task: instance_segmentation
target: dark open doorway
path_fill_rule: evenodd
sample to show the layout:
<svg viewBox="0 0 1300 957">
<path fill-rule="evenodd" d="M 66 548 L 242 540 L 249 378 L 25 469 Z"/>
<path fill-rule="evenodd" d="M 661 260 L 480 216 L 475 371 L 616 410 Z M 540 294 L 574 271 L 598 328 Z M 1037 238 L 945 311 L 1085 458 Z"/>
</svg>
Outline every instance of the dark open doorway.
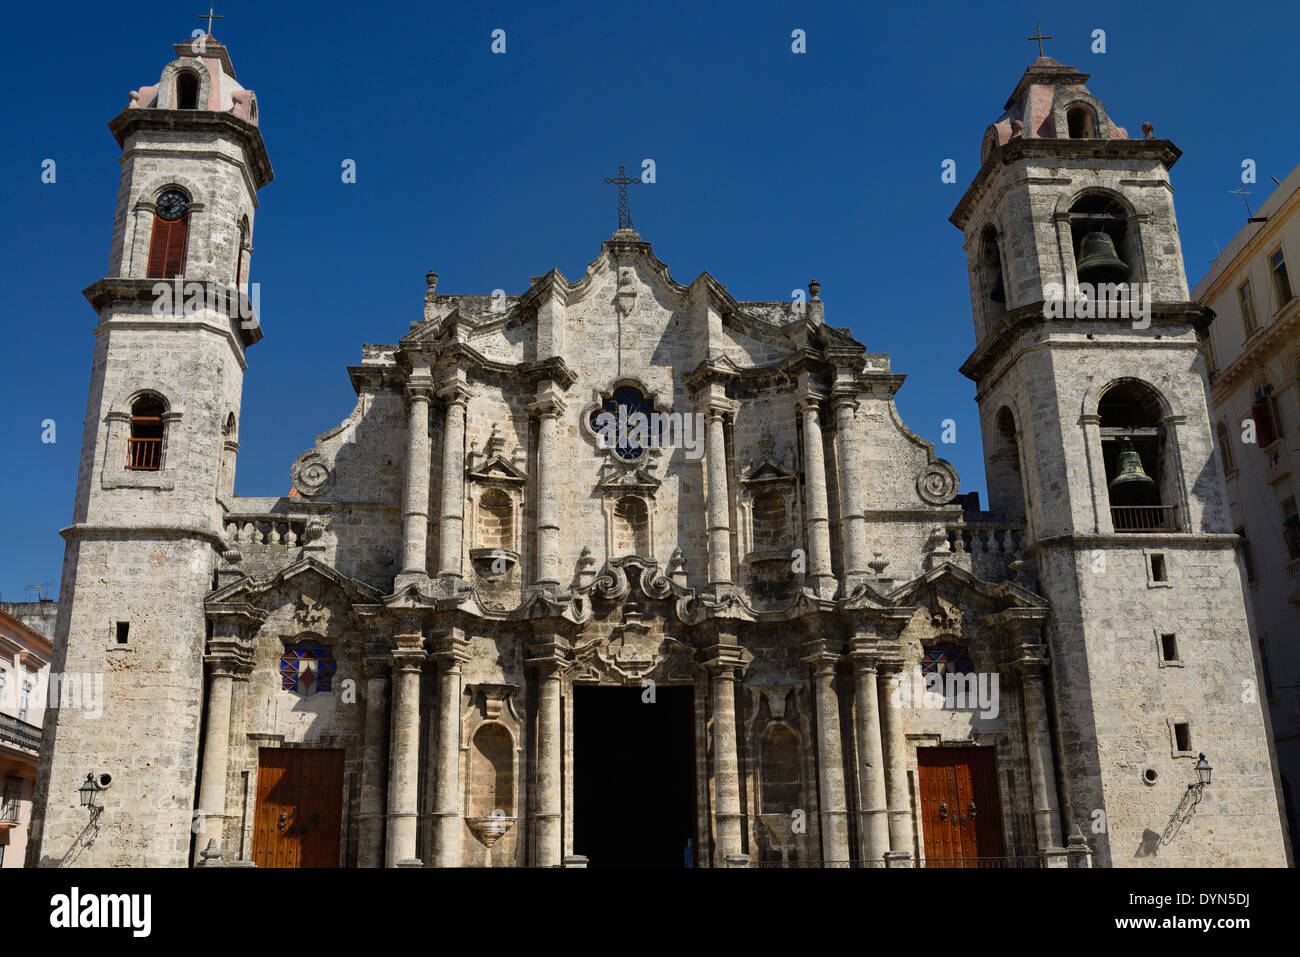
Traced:
<svg viewBox="0 0 1300 957">
<path fill-rule="evenodd" d="M 656 687 L 654 703 L 643 701 L 644 688 L 577 687 L 574 700 L 574 852 L 588 857 L 590 867 L 686 867 L 688 839 L 693 859 L 698 857 L 695 826 L 693 687 Z"/>
</svg>

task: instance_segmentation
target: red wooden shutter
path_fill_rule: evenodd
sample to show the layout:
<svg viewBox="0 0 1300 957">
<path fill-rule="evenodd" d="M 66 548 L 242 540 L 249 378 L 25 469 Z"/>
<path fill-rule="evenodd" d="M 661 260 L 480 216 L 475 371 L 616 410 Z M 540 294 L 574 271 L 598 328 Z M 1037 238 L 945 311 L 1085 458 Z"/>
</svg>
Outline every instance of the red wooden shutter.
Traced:
<svg viewBox="0 0 1300 957">
<path fill-rule="evenodd" d="M 1267 397 L 1255 402 L 1252 407 L 1252 416 L 1256 425 L 1256 439 L 1259 448 L 1265 448 L 1273 443 L 1277 438 L 1277 434 L 1271 404 Z"/>
<path fill-rule="evenodd" d="M 173 222 L 167 222 L 155 213 L 155 218 L 148 263 L 147 278 L 171 278 L 181 275 L 184 262 L 187 228 L 187 216 Z"/>
</svg>

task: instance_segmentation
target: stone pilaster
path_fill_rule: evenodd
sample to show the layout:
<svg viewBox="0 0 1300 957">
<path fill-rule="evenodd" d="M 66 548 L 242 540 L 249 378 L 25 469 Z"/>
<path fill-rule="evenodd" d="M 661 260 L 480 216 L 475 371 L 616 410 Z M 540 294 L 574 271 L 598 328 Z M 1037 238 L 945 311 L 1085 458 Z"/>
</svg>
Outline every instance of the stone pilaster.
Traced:
<svg viewBox="0 0 1300 957">
<path fill-rule="evenodd" d="M 243 643 L 233 639 L 211 639 L 204 659 L 209 674 L 204 745 L 199 794 L 199 839 L 195 841 L 195 864 L 199 861 L 198 853 L 211 839 L 223 850 L 226 816 L 227 778 L 229 767 L 232 689 L 234 680 L 246 680 L 252 668 L 251 656 Z"/>
<path fill-rule="evenodd" d="M 394 592 L 413 584 L 419 586 L 428 583 L 427 556 L 428 511 L 430 496 L 430 456 L 429 409 L 432 396 L 432 381 L 426 377 L 414 378 L 407 385 L 406 395 L 408 416 L 407 441 L 407 466 L 403 502 L 403 563 L 394 585 Z"/>
<path fill-rule="evenodd" d="M 560 636 L 553 636 L 530 647 L 533 657 L 526 663 L 536 672 L 538 685 L 536 737 L 537 745 L 536 808 L 533 822 L 534 864 L 544 867 L 555 867 L 563 865 L 563 756 L 562 681 L 568 665 L 564 655 L 568 645 Z"/>
<path fill-rule="evenodd" d="M 881 720 L 876 657 L 863 639 L 855 639 L 849 656 L 853 663 L 854 677 L 857 749 L 860 791 L 859 804 L 859 828 L 863 859 L 879 863 L 890 849 L 890 837 L 884 754 L 881 729 Z"/>
<path fill-rule="evenodd" d="M 559 526 L 558 427 L 565 408 L 557 384 L 549 383 L 537 395 L 536 401 L 530 405 L 530 410 L 538 419 L 536 531 L 537 562 L 535 583 L 548 588 L 558 588 L 560 583 Z"/>
<path fill-rule="evenodd" d="M 459 759 L 461 747 L 462 664 L 469 660 L 469 642 L 458 628 L 432 641 L 430 655 L 437 668 L 436 766 L 434 770 L 433 819 L 433 867 L 460 867 L 463 834 Z"/>
<path fill-rule="evenodd" d="M 729 858 L 743 854 L 739 763 L 736 712 L 736 688 L 744 673 L 745 663 L 741 656 L 741 648 L 733 644 L 717 644 L 712 650 L 715 656 L 704 664 L 709 673 L 712 693 L 712 714 L 715 804 L 715 833 L 714 866 L 725 867 Z"/>
<path fill-rule="evenodd" d="M 1079 418 L 1084 430 L 1084 443 L 1090 482 L 1094 518 L 1092 531 L 1101 534 L 1113 534 L 1113 525 L 1109 504 L 1100 430 L 1100 416 L 1096 414 L 1084 414 Z M 1056 534 L 1066 529 L 1049 528 L 1040 530 L 1040 534 Z M 1034 538 L 1033 515 L 1027 519 L 1030 538 Z"/>
<path fill-rule="evenodd" d="M 818 749 L 820 828 L 823 861 L 829 866 L 847 866 L 850 858 L 847 800 L 840 729 L 840 715 L 835 682 L 836 669 L 840 656 L 831 652 L 826 641 L 818 639 L 807 643 L 803 648 L 807 654 L 802 660 L 812 672 Z"/>
<path fill-rule="evenodd" d="M 902 659 L 892 659 L 880 662 L 878 668 L 878 692 L 882 725 L 881 733 L 885 763 L 886 796 L 889 813 L 889 829 L 890 851 L 911 854 L 914 825 L 907 781 L 908 748 L 906 740 L 902 709 L 894 706 L 893 695 L 894 686 L 893 679 L 901 674 L 903 667 Z"/>
<path fill-rule="evenodd" d="M 856 585 L 867 580 L 871 576 L 867 565 L 869 559 L 866 529 L 856 413 L 858 407 L 856 386 L 852 370 L 841 370 L 841 375 L 833 390 L 832 396 L 835 415 L 839 473 L 838 487 L 840 503 L 843 575 L 845 593 L 851 592 Z"/>
<path fill-rule="evenodd" d="M 393 691 L 388 798 L 388 826 L 386 862 L 389 867 L 418 865 L 417 843 L 420 687 L 421 670 L 427 656 L 422 647 L 423 637 L 419 634 L 396 635 L 393 652 Z"/>
<path fill-rule="evenodd" d="M 389 653 L 371 645 L 364 660 L 365 680 L 364 745 L 358 821 L 358 868 L 376 868 L 383 865 L 387 760 L 388 752 L 389 688 L 392 659 Z"/>
<path fill-rule="evenodd" d="M 825 397 L 805 386 L 799 392 L 797 406 L 803 425 L 804 477 L 808 569 L 807 580 L 814 593 L 823 598 L 832 598 L 838 588 L 832 568 L 829 523 L 829 512 L 823 440 L 820 418 L 820 401 Z"/>
<path fill-rule="evenodd" d="M 471 393 L 463 383 L 457 382 L 440 390 L 438 395 L 444 400 L 446 409 L 442 466 L 439 529 L 439 568 L 440 590 L 447 593 L 456 591 L 463 577 L 462 558 L 465 488 L 465 471 L 464 454 L 467 404 Z"/>
</svg>

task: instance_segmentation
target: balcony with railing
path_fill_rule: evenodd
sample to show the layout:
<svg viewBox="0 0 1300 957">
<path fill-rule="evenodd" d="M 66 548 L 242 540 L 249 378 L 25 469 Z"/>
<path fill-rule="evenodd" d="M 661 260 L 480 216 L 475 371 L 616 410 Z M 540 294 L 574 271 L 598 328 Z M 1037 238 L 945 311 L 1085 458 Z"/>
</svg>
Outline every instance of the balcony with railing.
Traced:
<svg viewBox="0 0 1300 957">
<path fill-rule="evenodd" d="M 34 753 L 38 751 L 41 737 L 41 728 L 15 717 L 7 715 L 0 715 L 0 744 L 14 746 Z"/>
</svg>

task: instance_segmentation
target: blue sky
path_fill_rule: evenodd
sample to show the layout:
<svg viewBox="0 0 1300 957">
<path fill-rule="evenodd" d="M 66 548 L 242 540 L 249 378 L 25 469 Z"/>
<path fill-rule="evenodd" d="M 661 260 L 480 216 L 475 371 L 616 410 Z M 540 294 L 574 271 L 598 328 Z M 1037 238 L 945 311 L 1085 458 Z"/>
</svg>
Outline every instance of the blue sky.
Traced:
<svg viewBox="0 0 1300 957">
<path fill-rule="evenodd" d="M 1300 161 L 1294 4 L 1264 1 L 1239 14 L 1210 3 L 985 4 L 917 1 L 889 11 L 866 4 L 535 4 L 429 5 L 321 2 L 291 5 L 241 1 L 222 4 L 213 34 L 228 46 L 241 83 L 256 90 L 276 180 L 261 192 L 252 278 L 260 283 L 264 341 L 249 351 L 236 491 L 243 495 L 284 495 L 293 458 L 349 413 L 356 400 L 345 373 L 365 342 L 395 342 L 420 314 L 426 270 L 438 271 L 441 292 L 519 292 L 553 265 L 575 280 L 615 226 L 615 196 L 601 179 L 653 157 L 658 182 L 632 188 L 634 224 L 682 283 L 708 269 L 737 299 L 784 300 L 813 277 L 821 280 L 829 324 L 845 327 L 908 376 L 897 403 L 911 429 L 938 443 L 943 419 L 957 420 L 957 441 L 938 450 L 958 468 L 964 491 L 985 489 L 973 385 L 956 371 L 974 345 L 961 234 L 946 220 L 977 169 L 980 138 L 1037 52 L 1028 37 L 1041 20 L 1048 55 L 1093 74 L 1088 87 L 1135 137 L 1145 119 L 1185 151 L 1172 177 L 1191 283 L 1245 222 L 1237 187 L 1243 158 L 1255 159 L 1259 177 L 1252 208 Z M 3 76 L 12 104 L 0 154 L 5 413 L 0 416 L 0 597 L 23 601 L 30 583 L 59 581 L 64 549 L 58 530 L 70 522 L 96 317 L 79 292 L 105 274 L 117 186 L 119 152 L 106 126 L 135 88 L 154 83 L 177 43 L 199 25 L 196 3 L 119 7 L 74 3 L 22 5 L 8 11 Z M 507 54 L 489 52 L 495 28 L 506 30 Z M 807 54 L 791 53 L 793 29 L 806 30 Z M 342 160 L 356 160 L 357 183 L 341 183 Z M 940 182 L 941 163 L 956 160 L 957 184 Z M 1106 30 L 1106 54 L 1089 51 L 1094 29 Z M 41 183 L 41 163 L 56 160 L 57 182 Z M 58 424 L 55 444 L 40 442 L 45 418 Z"/>
</svg>

